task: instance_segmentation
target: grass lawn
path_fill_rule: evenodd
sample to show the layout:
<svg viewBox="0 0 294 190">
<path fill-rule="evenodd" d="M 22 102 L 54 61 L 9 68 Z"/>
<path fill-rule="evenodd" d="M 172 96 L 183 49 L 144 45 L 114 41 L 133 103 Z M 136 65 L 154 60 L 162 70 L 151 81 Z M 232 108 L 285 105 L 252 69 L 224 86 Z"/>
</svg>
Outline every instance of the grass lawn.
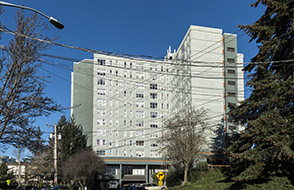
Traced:
<svg viewBox="0 0 294 190">
<path fill-rule="evenodd" d="M 202 175 L 198 180 L 184 186 L 177 186 L 169 188 L 167 189 L 172 190 L 195 190 L 199 189 L 204 190 L 217 190 L 228 189 L 232 184 L 232 182 L 228 183 L 223 182 L 223 181 L 225 178 L 222 173 L 218 170 L 214 170 Z"/>
<path fill-rule="evenodd" d="M 224 182 L 225 178 L 225 177 L 221 172 L 220 170 L 213 170 L 203 174 L 199 176 L 195 179 L 189 180 L 192 182 L 184 186 L 176 186 L 168 188 L 168 190 L 218 190 L 222 190 L 229 189 L 233 183 L 234 182 Z M 244 189 L 247 190 L 294 190 L 294 186 L 292 186 L 291 182 L 285 177 L 272 177 L 271 180 L 265 183 L 257 184 L 250 184 L 246 185 Z"/>
</svg>

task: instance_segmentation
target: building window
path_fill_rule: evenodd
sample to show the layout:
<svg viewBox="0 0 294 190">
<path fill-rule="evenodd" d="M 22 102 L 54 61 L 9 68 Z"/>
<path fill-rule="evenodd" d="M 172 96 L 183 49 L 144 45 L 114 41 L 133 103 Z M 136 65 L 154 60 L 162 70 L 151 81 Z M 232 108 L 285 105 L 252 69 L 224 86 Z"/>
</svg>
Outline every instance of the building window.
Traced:
<svg viewBox="0 0 294 190">
<path fill-rule="evenodd" d="M 106 130 L 104 129 L 105 130 L 101 129 L 98 129 L 97 131 L 97 135 L 106 136 Z"/>
<path fill-rule="evenodd" d="M 151 126 L 149 127 L 154 128 L 158 128 L 158 124 L 153 124 L 155 123 L 149 125 Z"/>
<path fill-rule="evenodd" d="M 118 71 L 116 69 L 115 74 L 116 72 L 116 76 L 118 76 Z"/>
<path fill-rule="evenodd" d="M 234 92 L 228 92 L 228 96 L 231 97 L 236 97 L 236 93 Z"/>
<path fill-rule="evenodd" d="M 105 79 L 98 79 L 97 81 L 97 85 L 105 85 Z"/>
<path fill-rule="evenodd" d="M 97 75 L 105 76 L 106 75 L 106 71 L 101 69 L 98 69 L 97 71 Z"/>
<path fill-rule="evenodd" d="M 119 135 L 119 133 L 117 129 L 116 131 L 116 137 L 120 136 Z M 118 146 L 118 145 L 117 144 L 117 146 Z"/>
<path fill-rule="evenodd" d="M 97 153 L 99 156 L 105 156 L 105 150 L 98 150 Z"/>
<path fill-rule="evenodd" d="M 150 136 L 150 138 L 158 138 L 159 137 L 158 133 L 152 133 Z"/>
<path fill-rule="evenodd" d="M 119 151 L 120 150 L 116 149 L 116 156 L 119 156 Z"/>
<path fill-rule="evenodd" d="M 156 112 L 150 112 L 151 119 L 152 118 L 157 118 L 158 117 L 158 113 Z"/>
<path fill-rule="evenodd" d="M 136 93 L 136 98 L 144 98 L 144 93 L 138 93 L 140 92 Z"/>
<path fill-rule="evenodd" d="M 104 99 L 97 99 L 97 105 L 100 106 L 106 106 L 106 100 Z"/>
<path fill-rule="evenodd" d="M 157 80 L 157 74 L 150 74 L 150 79 L 153 80 Z"/>
<path fill-rule="evenodd" d="M 150 93 L 150 98 L 153 99 L 157 99 L 157 93 Z"/>
<path fill-rule="evenodd" d="M 106 124 L 106 120 L 104 119 L 97 119 L 97 125 L 100 126 L 105 126 Z"/>
<path fill-rule="evenodd" d="M 127 155 L 127 151 L 128 150 L 124 149 L 124 157 L 128 156 Z"/>
<path fill-rule="evenodd" d="M 156 90 L 158 87 L 157 86 L 159 85 L 155 84 L 150 84 L 150 89 L 152 89 Z"/>
<path fill-rule="evenodd" d="M 127 64 L 128 63 L 124 62 L 124 68 L 126 68 Z"/>
<path fill-rule="evenodd" d="M 142 140 L 136 140 L 136 146 L 144 146 L 144 141 Z"/>
<path fill-rule="evenodd" d="M 227 60 L 228 63 L 235 63 L 235 59 L 229 58 Z"/>
<path fill-rule="evenodd" d="M 139 137 L 145 137 L 145 133 L 144 130 L 140 131 L 137 130 L 136 132 L 136 136 Z"/>
<path fill-rule="evenodd" d="M 98 59 L 97 62 L 98 60 L 98 65 L 105 65 L 105 60 Z"/>
<path fill-rule="evenodd" d="M 153 109 L 157 108 L 157 103 L 151 102 L 150 103 L 150 108 L 155 108 Z"/>
<path fill-rule="evenodd" d="M 227 47 L 227 51 L 230 52 L 235 52 L 235 48 L 229 47 Z"/>
<path fill-rule="evenodd" d="M 136 150 L 136 157 L 144 157 L 144 150 Z"/>
<path fill-rule="evenodd" d="M 106 140 L 104 139 L 97 139 L 97 145 L 100 146 L 105 146 L 106 144 Z"/>
<path fill-rule="evenodd" d="M 136 117 L 139 118 L 143 118 L 144 116 L 144 111 L 136 111 Z"/>
<path fill-rule="evenodd" d="M 159 155 L 157 151 L 155 150 L 150 150 L 150 157 L 159 157 Z"/>
<path fill-rule="evenodd" d="M 144 73 L 141 73 L 137 72 L 136 75 L 136 79 L 144 79 Z"/>
<path fill-rule="evenodd" d="M 97 108 L 97 115 L 104 116 L 106 115 L 106 110 L 102 108 Z"/>
<path fill-rule="evenodd" d="M 129 141 L 129 146 L 132 146 L 133 142 L 132 144 L 132 140 Z"/>
<path fill-rule="evenodd" d="M 226 71 L 230 74 L 235 74 L 235 70 L 229 69 Z"/>
<path fill-rule="evenodd" d="M 144 121 L 136 121 L 136 127 L 143 127 L 144 125 Z"/>
<path fill-rule="evenodd" d="M 234 81 L 228 81 L 228 85 L 230 85 L 235 86 L 236 82 Z"/>
<path fill-rule="evenodd" d="M 138 102 L 135 103 L 135 104 L 137 108 L 144 108 L 145 103 L 142 101 Z"/>
<path fill-rule="evenodd" d="M 97 94 L 100 95 L 106 95 L 106 89 L 104 89 L 98 88 L 97 90 Z"/>
<path fill-rule="evenodd" d="M 150 147 L 158 147 L 158 144 L 155 142 L 151 142 L 150 145 Z"/>
<path fill-rule="evenodd" d="M 144 68 L 143 63 L 136 63 L 136 66 L 138 70 L 142 69 L 143 71 Z"/>
</svg>

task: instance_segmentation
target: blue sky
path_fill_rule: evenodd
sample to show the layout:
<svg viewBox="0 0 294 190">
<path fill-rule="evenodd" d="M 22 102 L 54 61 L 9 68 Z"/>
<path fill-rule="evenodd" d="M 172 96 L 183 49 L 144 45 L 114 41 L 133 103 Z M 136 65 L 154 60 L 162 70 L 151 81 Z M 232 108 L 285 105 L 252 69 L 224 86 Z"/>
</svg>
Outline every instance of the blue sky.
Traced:
<svg viewBox="0 0 294 190">
<path fill-rule="evenodd" d="M 65 28 L 62 31 L 53 27 L 46 34 L 52 37 L 58 36 L 56 42 L 64 44 L 98 50 L 137 55 L 148 55 L 156 57 L 160 57 L 164 56 L 169 45 L 176 49 L 182 40 L 190 25 L 196 25 L 220 28 L 225 32 L 230 33 L 237 33 L 238 37 L 238 52 L 245 54 L 244 61 L 249 62 L 252 57 L 256 54 L 257 50 L 248 51 L 257 46 L 254 43 L 248 44 L 249 39 L 238 27 L 239 24 L 251 24 L 261 16 L 264 12 L 264 7 L 253 8 L 249 6 L 256 0 L 227 0 L 223 1 L 215 0 L 198 1 L 194 0 L 96 0 L 79 1 L 75 0 L 68 1 L 62 0 L 39 1 L 41 0 L 4 0 L 7 2 L 26 6 L 34 8 L 48 15 L 56 18 L 64 24 Z M 54 75 L 41 71 L 46 75 L 50 75 L 49 83 L 46 90 L 48 96 L 52 97 L 59 103 L 66 107 L 70 107 L 70 74 L 72 66 L 71 62 L 57 59 L 45 58 L 59 64 L 67 64 L 66 69 L 47 65 L 42 67 L 57 75 Z M 93 54 L 67 48 L 52 46 L 49 50 L 44 53 L 81 60 L 87 58 L 92 58 Z M 18 8 L 3 7 L 5 12 L 1 19 L 1 23 L 14 31 L 16 21 L 15 14 Z M 42 127 L 45 132 L 49 132 L 53 130 L 45 126 L 47 123 L 52 125 L 57 122 L 62 113 L 53 114 L 49 117 L 43 117 L 38 119 L 36 124 Z M 6 34 L 2 34 L 1 44 L 7 45 L 7 41 L 13 36 Z M 14 156 L 11 149 L 5 153 Z M 69 111 L 64 114 L 69 118 Z M 24 13 L 31 13 L 29 10 Z M 45 133 L 46 137 L 50 134 Z"/>
</svg>

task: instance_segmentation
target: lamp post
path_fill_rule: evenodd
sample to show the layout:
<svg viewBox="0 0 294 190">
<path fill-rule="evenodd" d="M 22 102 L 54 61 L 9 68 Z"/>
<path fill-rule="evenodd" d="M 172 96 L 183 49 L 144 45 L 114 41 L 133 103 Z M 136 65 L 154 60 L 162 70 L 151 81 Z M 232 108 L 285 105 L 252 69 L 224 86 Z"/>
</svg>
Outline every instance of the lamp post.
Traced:
<svg viewBox="0 0 294 190">
<path fill-rule="evenodd" d="M 53 17 L 50 17 L 43 13 L 35 9 L 29 7 L 13 4 L 2 1 L 0 1 L 0 5 L 14 7 L 30 10 L 35 12 L 49 19 L 49 22 L 59 29 L 63 29 L 64 27 L 64 25 L 59 21 Z"/>
</svg>

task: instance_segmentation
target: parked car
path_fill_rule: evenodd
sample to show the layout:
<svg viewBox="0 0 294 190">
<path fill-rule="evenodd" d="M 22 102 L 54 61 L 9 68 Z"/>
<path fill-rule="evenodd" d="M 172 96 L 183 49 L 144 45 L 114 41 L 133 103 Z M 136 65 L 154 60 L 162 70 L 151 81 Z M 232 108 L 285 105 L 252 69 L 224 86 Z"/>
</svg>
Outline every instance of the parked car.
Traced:
<svg viewBox="0 0 294 190">
<path fill-rule="evenodd" d="M 18 190 L 30 190 L 34 188 L 34 186 L 19 186 L 15 189 Z"/>
<path fill-rule="evenodd" d="M 52 189 L 53 190 L 68 190 L 70 189 L 66 186 L 62 186 L 58 185 L 57 186 L 53 186 Z"/>
<path fill-rule="evenodd" d="M 165 190 L 168 188 L 165 186 L 158 186 L 157 184 L 153 183 L 143 183 L 145 184 L 141 184 L 141 186 L 148 190 Z"/>
<path fill-rule="evenodd" d="M 119 185 L 119 182 L 117 181 L 111 181 L 107 184 L 109 184 L 109 189 L 118 189 Z"/>
<path fill-rule="evenodd" d="M 143 187 L 139 186 L 140 187 L 129 185 L 128 186 L 124 186 L 119 190 L 147 190 Z"/>
</svg>

